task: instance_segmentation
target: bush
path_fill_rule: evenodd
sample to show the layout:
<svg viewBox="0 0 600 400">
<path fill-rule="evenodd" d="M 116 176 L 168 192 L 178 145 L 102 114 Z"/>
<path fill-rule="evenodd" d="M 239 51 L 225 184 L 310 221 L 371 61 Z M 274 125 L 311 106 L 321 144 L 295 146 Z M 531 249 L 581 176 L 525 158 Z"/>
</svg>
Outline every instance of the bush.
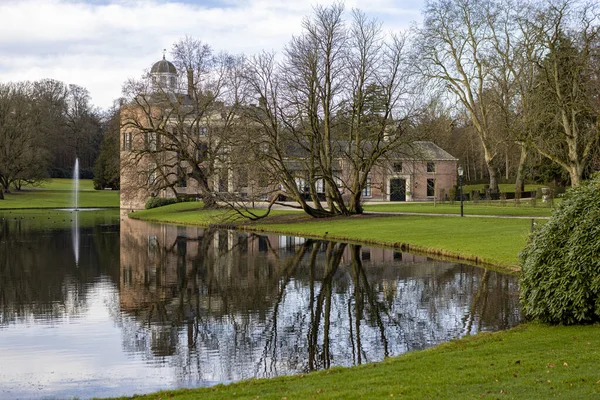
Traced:
<svg viewBox="0 0 600 400">
<path fill-rule="evenodd" d="M 568 191 L 553 213 L 551 220 L 532 233 L 526 246 L 520 255 L 522 266 L 521 293 L 520 297 L 524 312 L 527 317 L 549 323 L 562 324 L 588 323 L 600 321 L 600 174 L 596 174 L 592 179 Z"/>
<path fill-rule="evenodd" d="M 176 203 L 179 201 L 175 198 L 166 198 L 152 197 L 147 200 L 145 205 L 145 209 L 151 209 Z"/>
</svg>

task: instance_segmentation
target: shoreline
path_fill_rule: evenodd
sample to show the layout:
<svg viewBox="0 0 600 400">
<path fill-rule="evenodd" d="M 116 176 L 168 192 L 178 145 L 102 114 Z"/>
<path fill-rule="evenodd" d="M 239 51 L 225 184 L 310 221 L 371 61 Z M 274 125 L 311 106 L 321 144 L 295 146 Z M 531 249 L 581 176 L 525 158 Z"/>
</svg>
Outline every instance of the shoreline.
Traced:
<svg viewBox="0 0 600 400">
<path fill-rule="evenodd" d="M 327 233 L 323 234 L 302 232 L 292 228 L 296 224 L 302 224 L 307 221 L 298 221 L 290 223 L 290 229 L 269 228 L 269 224 L 277 226 L 277 222 L 270 221 L 256 222 L 245 221 L 229 223 L 208 223 L 204 222 L 184 223 L 169 221 L 162 219 L 135 215 L 141 212 L 128 213 L 126 210 L 122 210 L 122 215 L 132 219 L 155 223 L 188 226 L 193 226 L 216 229 L 224 229 L 258 233 L 271 233 L 283 235 L 291 235 L 313 239 L 328 240 L 389 248 L 420 255 L 431 256 L 446 261 L 452 261 L 484 268 L 517 276 L 521 270 L 520 266 L 512 264 L 496 262 L 487 258 L 434 247 L 428 247 L 401 241 L 392 242 L 332 234 Z M 385 213 L 369 213 L 362 216 L 369 218 L 388 218 L 396 215 Z M 427 217 L 429 214 L 420 214 L 419 216 Z M 341 217 L 337 220 L 345 218 L 357 218 L 353 217 Z M 321 221 L 309 221 L 313 222 L 323 222 Z"/>
</svg>

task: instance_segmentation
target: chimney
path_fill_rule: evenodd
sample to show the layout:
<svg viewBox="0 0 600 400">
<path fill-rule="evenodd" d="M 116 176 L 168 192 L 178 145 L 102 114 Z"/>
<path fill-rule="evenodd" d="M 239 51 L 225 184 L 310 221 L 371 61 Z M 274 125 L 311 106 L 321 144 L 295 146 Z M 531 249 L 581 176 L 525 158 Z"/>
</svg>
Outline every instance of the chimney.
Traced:
<svg viewBox="0 0 600 400">
<path fill-rule="evenodd" d="M 187 72 L 187 93 L 190 98 L 194 98 L 194 76 L 193 69 L 188 67 Z"/>
</svg>

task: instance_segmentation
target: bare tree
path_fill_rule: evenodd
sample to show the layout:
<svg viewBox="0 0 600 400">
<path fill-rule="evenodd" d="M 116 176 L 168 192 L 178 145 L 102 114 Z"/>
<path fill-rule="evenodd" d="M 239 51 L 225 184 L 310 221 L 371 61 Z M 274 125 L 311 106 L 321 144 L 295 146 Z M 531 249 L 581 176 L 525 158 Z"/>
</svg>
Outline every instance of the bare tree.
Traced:
<svg viewBox="0 0 600 400">
<path fill-rule="evenodd" d="M 525 1 L 500 0 L 496 9 L 494 21 L 490 26 L 493 51 L 490 61 L 495 67 L 491 72 L 492 107 L 495 108 L 496 121 L 493 125 L 500 128 L 506 132 L 504 142 L 507 179 L 509 171 L 509 154 L 514 153 L 515 145 L 518 149 L 519 156 L 515 181 L 515 190 L 518 194 L 524 190 L 525 166 L 530 148 L 528 141 L 527 121 L 531 118 L 528 99 L 531 95 L 534 85 L 535 65 L 532 61 L 538 59 L 544 51 L 538 32 L 533 26 L 530 19 L 535 7 Z"/>
<path fill-rule="evenodd" d="M 530 122 L 529 144 L 540 154 L 561 166 L 568 172 L 572 185 L 578 185 L 600 139 L 600 129 L 598 125 L 598 118 L 600 114 L 600 79 L 600 10 L 596 4 L 565 1 L 560 1 L 538 10 L 533 20 L 546 51 L 543 57 L 536 60 L 537 69 L 535 77 L 536 86 L 529 99 L 528 105 L 534 117 Z"/>
<path fill-rule="evenodd" d="M 63 163 L 69 166 L 73 165 L 76 158 L 79 158 L 81 166 L 85 168 L 91 168 L 99 153 L 100 144 L 102 140 L 102 135 L 100 125 L 100 118 L 97 111 L 93 109 L 90 103 L 91 98 L 87 89 L 77 85 L 71 84 L 68 85 L 65 99 L 66 105 L 64 113 L 64 129 L 63 138 L 66 142 L 60 147 L 63 151 Z"/>
<path fill-rule="evenodd" d="M 417 49 L 422 61 L 419 65 L 422 75 L 439 83 L 450 91 L 466 109 L 468 116 L 480 139 L 489 176 L 491 191 L 497 191 L 497 173 L 493 163 L 498 153 L 498 139 L 492 132 L 492 125 L 490 119 L 490 99 L 486 94 L 494 67 L 491 61 L 494 49 L 492 24 L 495 25 L 496 8 L 497 4 L 488 0 L 432 0 L 427 2 L 424 14 L 424 26 L 417 31 Z"/>
<path fill-rule="evenodd" d="M 348 26 L 343 18 L 344 7 L 339 3 L 328 7 L 315 7 L 313 16 L 304 20 L 302 34 L 293 38 L 286 48 L 284 61 L 277 65 L 274 55 L 265 53 L 256 56 L 249 62 L 248 83 L 258 102 L 256 106 L 247 108 L 245 114 L 253 131 L 253 148 L 259 150 L 255 157 L 279 184 L 283 195 L 297 202 L 303 210 L 313 217 L 362 213 L 361 194 L 373 166 L 387 155 L 399 150 L 402 143 L 411 142 L 400 124 L 409 114 L 407 97 L 410 78 L 406 73 L 405 37 L 400 35 L 384 36 L 379 21 L 368 19 L 361 11 L 353 10 L 352 21 Z"/>
</svg>

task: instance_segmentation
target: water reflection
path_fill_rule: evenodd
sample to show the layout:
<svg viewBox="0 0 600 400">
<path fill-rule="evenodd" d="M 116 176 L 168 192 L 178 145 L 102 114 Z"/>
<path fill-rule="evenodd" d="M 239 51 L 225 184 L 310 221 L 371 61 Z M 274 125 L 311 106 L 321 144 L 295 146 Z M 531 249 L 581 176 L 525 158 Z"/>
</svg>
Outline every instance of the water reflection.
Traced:
<svg viewBox="0 0 600 400">
<path fill-rule="evenodd" d="M 109 227 L 119 222 L 114 212 L 100 212 L 87 216 L 83 224 L 77 228 L 78 248 L 82 248 L 81 261 L 87 268 L 77 270 L 77 263 L 73 253 L 74 234 L 72 214 L 64 211 L 55 211 L 51 215 L 43 211 L 18 213 L 0 212 L 0 330 L 10 324 L 20 324 L 30 320 L 39 321 L 50 321 L 80 315 L 87 307 L 88 288 L 103 275 L 107 275 L 111 281 L 118 282 L 119 272 L 119 256 L 118 229 L 107 229 L 113 231 L 112 237 L 107 237 L 101 233 Z"/>
<path fill-rule="evenodd" d="M 42 224 L 40 215 L 19 218 L 0 214 L 0 398 L 80 397 L 129 395 L 167 388 L 207 385 L 253 377 L 264 377 L 303 372 L 338 365 L 355 365 L 422 348 L 469 333 L 507 328 L 519 322 L 517 279 L 471 266 L 443 262 L 391 250 L 296 238 L 148 224 L 123 218 L 119 234 L 118 217 L 85 212 L 79 215 L 79 245 L 74 247 L 73 227 L 63 215 Z M 75 248 L 79 249 L 79 262 L 72 256 Z"/>
<path fill-rule="evenodd" d="M 518 322 L 517 281 L 512 277 L 474 267 L 437 261 L 391 250 L 295 238 L 168 226 L 152 226 L 129 220 L 121 229 L 121 309 L 134 317 L 139 325 L 135 340 L 127 343 L 132 351 L 142 351 L 162 359 L 168 358 L 182 375 L 202 381 L 227 381 L 302 372 L 338 365 L 351 365 L 374 361 L 415 349 L 421 349 L 468 333 L 509 328 Z"/>
<path fill-rule="evenodd" d="M 80 237 L 78 216 L 79 214 L 77 209 L 74 210 L 74 215 L 72 227 L 72 238 L 75 263 L 77 266 L 79 263 L 79 251 L 80 249 L 79 245 Z"/>
</svg>

